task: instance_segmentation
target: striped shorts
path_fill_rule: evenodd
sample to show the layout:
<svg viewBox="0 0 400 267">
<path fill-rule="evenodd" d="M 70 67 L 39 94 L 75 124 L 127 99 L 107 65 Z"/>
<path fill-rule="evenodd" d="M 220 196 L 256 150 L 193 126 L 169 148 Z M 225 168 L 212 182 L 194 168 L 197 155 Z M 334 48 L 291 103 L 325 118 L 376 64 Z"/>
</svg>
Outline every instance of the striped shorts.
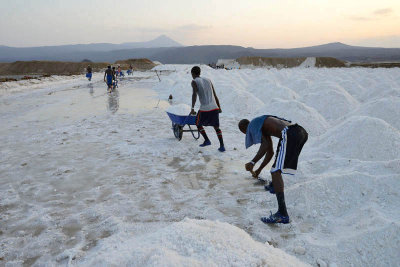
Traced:
<svg viewBox="0 0 400 267">
<path fill-rule="evenodd" d="M 285 127 L 282 131 L 282 135 L 279 141 L 277 148 L 275 160 L 273 165 L 271 169 L 271 173 L 275 172 L 279 170 L 285 174 L 289 174 L 294 175 L 297 169 L 298 159 L 301 151 L 308 138 L 308 134 L 304 128 L 297 124 L 296 124 Z"/>
</svg>

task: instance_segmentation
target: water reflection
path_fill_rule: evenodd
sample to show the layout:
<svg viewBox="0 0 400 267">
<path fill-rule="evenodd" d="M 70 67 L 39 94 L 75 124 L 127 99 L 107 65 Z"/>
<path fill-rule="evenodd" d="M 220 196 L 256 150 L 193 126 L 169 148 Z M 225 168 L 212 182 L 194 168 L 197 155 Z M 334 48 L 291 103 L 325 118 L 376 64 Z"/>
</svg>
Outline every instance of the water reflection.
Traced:
<svg viewBox="0 0 400 267">
<path fill-rule="evenodd" d="M 92 97 L 94 93 L 93 84 L 92 83 L 89 83 L 87 87 L 89 88 L 89 93 Z"/>
<path fill-rule="evenodd" d="M 117 112 L 119 108 L 119 94 L 118 90 L 115 90 L 110 93 L 108 93 L 108 110 L 112 112 L 113 113 Z"/>
</svg>

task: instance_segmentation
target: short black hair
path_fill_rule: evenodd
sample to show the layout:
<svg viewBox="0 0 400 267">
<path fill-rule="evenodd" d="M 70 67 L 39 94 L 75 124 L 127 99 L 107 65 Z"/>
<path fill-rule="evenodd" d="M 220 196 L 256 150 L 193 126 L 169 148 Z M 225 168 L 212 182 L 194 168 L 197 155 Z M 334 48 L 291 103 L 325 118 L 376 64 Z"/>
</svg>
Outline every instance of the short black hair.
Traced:
<svg viewBox="0 0 400 267">
<path fill-rule="evenodd" d="M 110 65 L 106 68 L 111 69 L 111 66 Z"/>
<path fill-rule="evenodd" d="M 191 73 L 198 76 L 200 75 L 201 71 L 200 67 L 196 66 L 195 66 L 191 69 Z"/>
<path fill-rule="evenodd" d="M 238 124 L 239 129 L 243 132 L 246 133 L 247 128 L 250 122 L 248 122 L 250 121 L 246 119 L 242 119 Z"/>
</svg>

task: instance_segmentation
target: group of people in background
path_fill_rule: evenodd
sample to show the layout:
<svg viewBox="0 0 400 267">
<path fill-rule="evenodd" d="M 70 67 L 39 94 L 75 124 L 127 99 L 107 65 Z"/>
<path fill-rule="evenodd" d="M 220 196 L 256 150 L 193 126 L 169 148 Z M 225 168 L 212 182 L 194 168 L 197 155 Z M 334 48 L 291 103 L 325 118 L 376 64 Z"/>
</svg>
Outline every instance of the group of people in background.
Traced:
<svg viewBox="0 0 400 267">
<path fill-rule="evenodd" d="M 118 87 L 118 82 L 117 77 L 123 77 L 125 76 L 119 64 L 117 68 L 115 67 L 111 67 L 111 65 L 109 65 L 105 71 L 104 76 L 104 81 L 107 85 L 108 91 L 110 92 L 116 88 Z M 92 68 L 89 64 L 86 69 L 86 79 L 87 77 L 90 82 L 92 78 Z M 133 67 L 134 66 L 130 65 L 128 71 L 127 70 L 128 75 L 132 75 L 133 73 Z"/>
</svg>

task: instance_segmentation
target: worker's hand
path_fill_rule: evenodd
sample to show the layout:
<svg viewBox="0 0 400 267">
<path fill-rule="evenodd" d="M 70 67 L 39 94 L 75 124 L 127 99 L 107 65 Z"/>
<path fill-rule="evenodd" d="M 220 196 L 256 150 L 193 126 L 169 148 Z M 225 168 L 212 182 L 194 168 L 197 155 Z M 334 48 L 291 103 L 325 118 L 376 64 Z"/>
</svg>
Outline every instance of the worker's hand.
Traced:
<svg viewBox="0 0 400 267">
<path fill-rule="evenodd" d="M 192 115 L 196 115 L 196 111 L 192 108 L 190 114 Z"/>
<path fill-rule="evenodd" d="M 220 107 L 219 109 L 219 113 L 222 113 L 222 109 Z"/>
<path fill-rule="evenodd" d="M 257 170 L 252 172 L 252 176 L 255 178 L 258 178 L 260 173 L 262 172 L 260 171 L 262 170 L 258 169 Z"/>
<path fill-rule="evenodd" d="M 245 164 L 245 169 L 248 171 L 252 172 L 254 166 L 255 165 L 250 162 L 249 162 Z"/>
</svg>

